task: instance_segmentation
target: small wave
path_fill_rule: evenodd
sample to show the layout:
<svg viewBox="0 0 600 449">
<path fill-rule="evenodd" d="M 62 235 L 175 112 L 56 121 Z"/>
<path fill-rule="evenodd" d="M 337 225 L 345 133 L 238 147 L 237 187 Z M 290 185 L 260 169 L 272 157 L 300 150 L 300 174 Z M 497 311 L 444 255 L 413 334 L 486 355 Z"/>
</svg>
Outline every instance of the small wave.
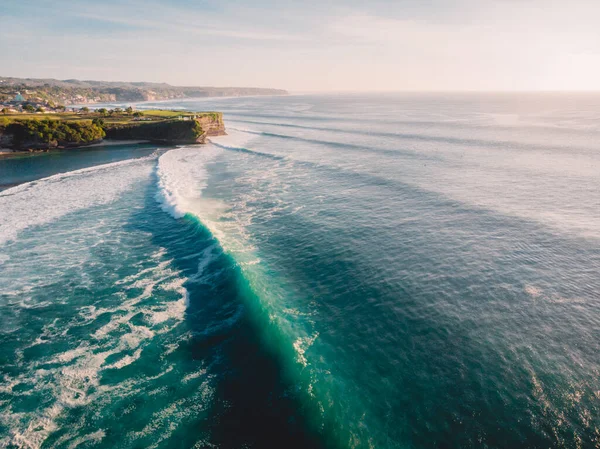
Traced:
<svg viewBox="0 0 600 449">
<path fill-rule="evenodd" d="M 272 154 L 249 149 L 244 147 L 234 146 L 229 146 L 213 142 L 211 143 L 215 146 L 224 149 L 257 156 L 260 156 L 275 160 L 285 160 L 285 157 Z"/>
<path fill-rule="evenodd" d="M 430 161 L 439 159 L 439 156 L 431 156 L 404 149 L 387 149 L 374 147 L 370 145 L 361 145 L 327 140 L 313 139 L 290 135 L 239 129 L 233 128 L 229 128 L 250 134 L 289 140 L 293 140 L 307 143 L 352 151 L 357 151 L 363 153 L 373 153 L 396 157 L 410 157 L 411 159 L 426 160 Z M 262 153 L 244 148 L 228 148 L 239 151 L 243 151 L 266 156 L 275 159 L 285 159 L 285 158 L 266 153 Z"/>
<path fill-rule="evenodd" d="M 568 148 L 569 152 L 589 153 L 591 149 L 584 147 L 575 147 L 571 144 L 567 145 L 557 143 L 553 145 L 539 144 L 528 142 L 504 140 L 486 139 L 477 139 L 473 138 L 438 135 L 410 132 L 390 132 L 376 131 L 368 129 L 349 129 L 329 127 L 310 126 L 275 122 L 264 122 L 234 119 L 234 122 L 271 126 L 317 131 L 321 131 L 344 134 L 388 138 L 399 140 L 442 143 L 448 145 L 458 145 L 462 147 L 489 148 L 508 150 L 513 150 L 521 153 L 523 149 L 546 151 L 554 149 L 558 149 L 563 151 Z M 286 139 L 293 138 L 308 142 L 312 142 L 312 139 L 306 139 L 283 134 L 250 130 L 244 130 L 237 128 L 238 130 L 254 134 Z M 228 129 L 232 130 L 236 128 L 229 127 Z M 316 140 L 312 143 L 321 143 Z M 439 122 L 434 122 L 434 124 L 439 124 Z"/>
</svg>

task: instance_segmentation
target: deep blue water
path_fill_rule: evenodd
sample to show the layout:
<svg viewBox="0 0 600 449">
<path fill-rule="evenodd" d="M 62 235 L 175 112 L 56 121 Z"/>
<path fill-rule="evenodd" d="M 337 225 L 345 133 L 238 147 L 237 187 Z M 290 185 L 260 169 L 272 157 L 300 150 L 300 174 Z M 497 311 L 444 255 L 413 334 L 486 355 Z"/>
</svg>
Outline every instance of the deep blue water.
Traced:
<svg viewBox="0 0 600 449">
<path fill-rule="evenodd" d="M 64 173 L 92 166 L 105 164 L 143 156 L 150 154 L 156 150 L 156 146 L 145 144 L 109 145 L 94 146 L 86 148 L 66 150 L 56 150 L 44 153 L 23 154 L 0 161 L 0 190 L 24 183 L 51 176 L 60 173 Z"/>
<path fill-rule="evenodd" d="M 212 144 L 171 149 L 136 146 L 0 161 L 0 184 L 24 183 L 0 193 L 0 447 L 162 447 L 501 448 L 596 447 L 600 433 L 600 96 L 585 94 L 384 94 L 243 98 L 160 103 L 161 107 L 224 111 L 229 136 L 213 138 Z"/>
</svg>

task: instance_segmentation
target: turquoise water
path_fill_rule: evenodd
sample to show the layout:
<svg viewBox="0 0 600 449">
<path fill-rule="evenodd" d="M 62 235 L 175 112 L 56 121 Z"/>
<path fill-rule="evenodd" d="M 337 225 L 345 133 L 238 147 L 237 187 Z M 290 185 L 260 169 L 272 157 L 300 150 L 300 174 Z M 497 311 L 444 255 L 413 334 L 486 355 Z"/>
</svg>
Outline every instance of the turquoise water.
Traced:
<svg viewBox="0 0 600 449">
<path fill-rule="evenodd" d="M 0 191 L 12 186 L 50 176 L 92 166 L 104 164 L 147 155 L 156 150 L 156 146 L 144 143 L 130 145 L 102 145 L 80 149 L 62 150 L 56 150 L 44 153 L 21 154 L 0 161 Z"/>
<path fill-rule="evenodd" d="M 0 185 L 23 183 L 0 191 L 0 443 L 3 447 L 223 447 L 441 448 L 594 447 L 600 439 L 600 338 L 600 97 L 580 94 L 459 95 L 455 94 L 395 94 L 245 98 L 159 103 L 163 107 L 224 111 L 229 136 L 213 138 L 211 145 L 174 148 L 132 147 L 26 158 L 26 162 L 0 161 Z"/>
</svg>

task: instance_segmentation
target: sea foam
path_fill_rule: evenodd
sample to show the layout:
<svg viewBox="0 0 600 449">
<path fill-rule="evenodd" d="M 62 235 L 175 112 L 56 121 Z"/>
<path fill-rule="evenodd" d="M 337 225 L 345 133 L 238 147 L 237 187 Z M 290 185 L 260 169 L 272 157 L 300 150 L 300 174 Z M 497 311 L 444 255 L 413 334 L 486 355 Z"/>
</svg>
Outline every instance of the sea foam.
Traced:
<svg viewBox="0 0 600 449">
<path fill-rule="evenodd" d="M 206 165 L 214 160 L 222 153 L 224 148 L 241 146 L 248 142 L 251 138 L 239 132 L 234 132 L 227 136 L 217 137 L 218 143 L 210 141 L 208 145 L 202 147 L 194 146 L 181 147 L 164 153 L 158 160 L 157 174 L 159 191 L 155 197 L 163 209 L 175 218 L 180 218 L 187 213 L 198 215 L 198 203 L 203 191 L 207 187 L 208 176 Z M 202 203 L 203 211 L 207 208 L 207 203 Z"/>
<path fill-rule="evenodd" d="M 35 181 L 22 184 L 0 192 L 0 245 L 15 239 L 18 233 L 31 226 L 40 225 L 53 221 L 69 213 L 82 209 L 108 203 L 118 198 L 121 193 L 130 188 L 138 181 L 150 175 L 152 168 L 151 161 L 156 159 L 156 155 L 147 157 L 123 161 L 91 167 L 55 175 Z M 0 259 L 5 260 L 3 255 Z"/>
<path fill-rule="evenodd" d="M 157 201 L 161 204 L 161 208 L 176 218 L 180 218 L 187 213 L 192 213 L 195 204 L 201 196 L 202 190 L 206 187 L 207 175 L 205 165 L 215 158 L 219 152 L 217 148 L 211 145 L 200 149 L 193 147 L 184 147 L 169 151 L 159 158 L 157 172 L 159 189 L 156 196 Z"/>
</svg>

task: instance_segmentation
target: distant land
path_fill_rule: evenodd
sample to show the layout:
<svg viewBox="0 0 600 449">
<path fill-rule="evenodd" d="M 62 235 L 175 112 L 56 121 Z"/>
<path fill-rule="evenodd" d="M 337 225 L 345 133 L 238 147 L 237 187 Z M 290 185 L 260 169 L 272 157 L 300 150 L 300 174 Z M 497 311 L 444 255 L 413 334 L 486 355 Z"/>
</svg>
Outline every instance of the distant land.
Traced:
<svg viewBox="0 0 600 449">
<path fill-rule="evenodd" d="M 71 79 L 67 80 L 0 77 L 0 102 L 8 102 L 14 100 L 17 95 L 25 101 L 46 104 L 50 103 L 63 105 L 111 102 L 133 102 L 191 98 L 212 97 L 270 95 L 287 95 L 287 91 L 280 89 L 244 87 L 209 87 L 175 86 L 164 83 L 136 82 L 114 82 Z"/>
</svg>

